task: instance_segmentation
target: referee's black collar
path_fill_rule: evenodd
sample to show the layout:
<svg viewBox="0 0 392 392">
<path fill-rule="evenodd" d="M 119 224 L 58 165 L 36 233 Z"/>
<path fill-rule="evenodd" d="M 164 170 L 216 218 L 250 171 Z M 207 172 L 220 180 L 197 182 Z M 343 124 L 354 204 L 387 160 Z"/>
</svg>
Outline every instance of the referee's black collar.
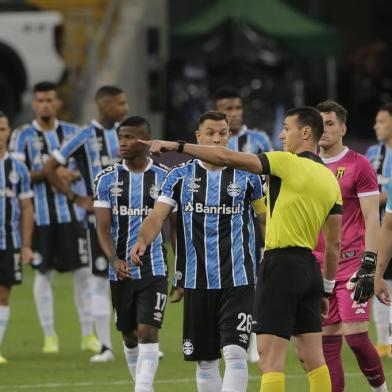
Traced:
<svg viewBox="0 0 392 392">
<path fill-rule="evenodd" d="M 310 151 L 304 151 L 302 152 L 298 154 L 296 154 L 300 157 L 308 158 L 309 159 L 322 164 L 324 165 L 324 164 L 321 158 L 316 154 Z"/>
</svg>

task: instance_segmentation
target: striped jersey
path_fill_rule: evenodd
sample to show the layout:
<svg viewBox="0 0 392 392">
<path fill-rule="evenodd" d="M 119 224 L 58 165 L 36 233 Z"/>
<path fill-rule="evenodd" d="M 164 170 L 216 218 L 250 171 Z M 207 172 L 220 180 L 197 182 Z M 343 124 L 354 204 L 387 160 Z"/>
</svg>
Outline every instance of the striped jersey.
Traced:
<svg viewBox="0 0 392 392">
<path fill-rule="evenodd" d="M 369 147 L 366 153 L 366 158 L 369 160 L 377 174 L 377 179 L 381 193 L 388 190 L 388 184 L 392 175 L 392 150 L 387 147 L 384 142 L 379 144 L 375 145 Z"/>
<path fill-rule="evenodd" d="M 201 161 L 194 159 L 171 170 L 164 180 L 158 200 L 177 208 L 177 233 L 175 285 L 186 288 L 195 289 L 217 289 L 254 284 L 255 264 L 255 244 L 252 201 L 258 199 L 262 196 L 262 186 L 260 177 L 251 173 L 226 167 L 221 170 L 207 170 Z"/>
<path fill-rule="evenodd" d="M 263 131 L 258 131 L 249 129 L 245 126 L 243 126 L 239 133 L 230 137 L 228 144 L 228 148 L 237 151 L 256 154 L 259 154 L 263 152 L 267 152 L 272 150 L 271 142 L 267 134 Z"/>
<path fill-rule="evenodd" d="M 107 167 L 96 178 L 96 195 L 93 207 L 110 208 L 112 217 L 111 233 L 117 256 L 122 260 L 126 260 L 130 268 L 132 279 L 148 278 L 158 276 L 166 276 L 166 252 L 164 246 L 162 232 L 158 235 L 151 245 L 147 247 L 146 251 L 142 258 L 143 265 L 139 267 L 133 265 L 130 254 L 131 249 L 136 242 L 137 236 L 142 222 L 153 208 L 159 193 L 160 186 L 167 172 L 167 168 L 159 164 L 155 164 L 149 157 L 149 163 L 143 172 L 131 172 L 124 162 Z M 109 280 L 117 280 L 114 269 L 109 265 Z"/>
<path fill-rule="evenodd" d="M 68 123 L 61 121 L 57 121 L 53 130 L 42 130 L 38 123 L 34 120 L 32 124 L 28 124 L 21 128 L 14 131 L 10 145 L 12 153 L 12 156 L 24 162 L 30 171 L 41 171 L 45 163 L 53 152 L 64 142 L 77 132 L 77 125 Z M 69 223 L 75 220 L 83 220 L 85 215 L 84 211 L 75 205 L 69 202 L 63 193 L 56 192 L 48 182 L 43 181 L 33 183 L 34 199 L 35 222 L 39 226 L 48 225 L 58 223 Z M 77 169 L 75 162 L 69 162 L 68 168 L 72 171 Z"/>
<path fill-rule="evenodd" d="M 33 197 L 33 193 L 30 186 L 30 180 L 27 167 L 21 162 L 11 157 L 7 152 L 3 159 L 0 159 L 0 250 L 13 249 L 19 249 L 21 246 L 21 239 L 19 222 L 20 220 L 20 200 Z"/>
<path fill-rule="evenodd" d="M 54 151 L 53 156 L 59 163 L 65 165 L 70 157 L 74 157 L 77 161 L 86 184 L 87 194 L 91 196 L 94 194 L 94 179 L 103 169 L 119 161 L 119 146 L 116 128 L 106 129 L 94 119 L 90 124 L 75 135 L 62 146 L 61 149 Z"/>
</svg>

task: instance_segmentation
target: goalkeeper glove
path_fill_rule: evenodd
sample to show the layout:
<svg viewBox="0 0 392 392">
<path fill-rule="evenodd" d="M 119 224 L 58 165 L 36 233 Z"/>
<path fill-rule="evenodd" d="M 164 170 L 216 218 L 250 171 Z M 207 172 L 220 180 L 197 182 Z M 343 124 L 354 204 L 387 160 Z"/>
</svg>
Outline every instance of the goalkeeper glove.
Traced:
<svg viewBox="0 0 392 392">
<path fill-rule="evenodd" d="M 362 256 L 361 261 L 361 266 L 353 278 L 350 279 L 349 283 L 355 284 L 355 289 L 353 299 L 358 303 L 362 303 L 366 302 L 373 296 L 374 292 L 374 277 L 376 268 L 377 256 L 374 252 L 365 251 Z"/>
</svg>

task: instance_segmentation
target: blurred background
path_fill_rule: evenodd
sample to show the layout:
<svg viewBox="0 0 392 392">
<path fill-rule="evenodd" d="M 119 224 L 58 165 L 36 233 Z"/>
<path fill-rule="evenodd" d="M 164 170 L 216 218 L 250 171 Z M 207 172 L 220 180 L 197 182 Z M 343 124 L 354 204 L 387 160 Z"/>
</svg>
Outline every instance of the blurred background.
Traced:
<svg viewBox="0 0 392 392">
<path fill-rule="evenodd" d="M 245 107 L 245 122 L 250 128 L 266 130 L 278 148 L 277 133 L 280 129 L 285 109 L 295 105 L 314 105 L 327 98 L 336 99 L 349 110 L 349 139 L 361 152 L 374 140 L 373 122 L 378 108 L 382 103 L 392 101 L 392 2 L 388 0 L 199 0 L 14 0 L 0 2 L 0 108 L 10 115 L 15 126 L 30 119 L 31 86 L 43 79 L 60 83 L 60 93 L 64 103 L 61 118 L 83 124 L 95 116 L 94 92 L 101 84 L 116 84 L 127 92 L 131 113 L 146 116 L 153 124 L 154 136 L 192 140 L 197 117 L 204 111 L 212 107 L 211 96 L 218 87 L 232 85 L 241 91 Z"/>
</svg>

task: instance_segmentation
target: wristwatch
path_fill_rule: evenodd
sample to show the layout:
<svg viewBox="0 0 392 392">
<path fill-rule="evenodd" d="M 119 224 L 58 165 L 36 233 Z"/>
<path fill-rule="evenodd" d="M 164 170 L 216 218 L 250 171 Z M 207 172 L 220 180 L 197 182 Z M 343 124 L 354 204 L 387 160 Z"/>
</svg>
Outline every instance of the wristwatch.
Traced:
<svg viewBox="0 0 392 392">
<path fill-rule="evenodd" d="M 183 153 L 184 147 L 186 143 L 186 142 L 181 140 L 177 140 L 178 146 L 177 152 L 179 153 Z"/>
</svg>

